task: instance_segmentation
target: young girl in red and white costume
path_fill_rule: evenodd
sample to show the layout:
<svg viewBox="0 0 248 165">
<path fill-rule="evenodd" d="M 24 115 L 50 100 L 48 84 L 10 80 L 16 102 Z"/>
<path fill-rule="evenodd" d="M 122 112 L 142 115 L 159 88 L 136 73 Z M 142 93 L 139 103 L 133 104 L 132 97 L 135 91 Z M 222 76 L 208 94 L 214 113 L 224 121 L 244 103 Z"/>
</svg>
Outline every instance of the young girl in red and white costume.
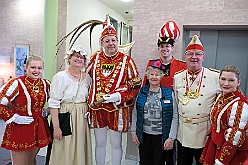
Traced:
<svg viewBox="0 0 248 165">
<path fill-rule="evenodd" d="M 248 99 L 237 89 L 240 84 L 240 72 L 238 68 L 234 66 L 227 66 L 222 69 L 220 75 L 219 82 L 222 92 L 217 99 L 211 112 L 211 127 L 208 133 L 209 138 L 205 146 L 202 154 L 200 160 L 204 165 L 236 165 L 243 164 L 248 157 L 248 139 L 246 134 L 248 129 Z"/>
<path fill-rule="evenodd" d="M 42 74 L 44 68 L 44 64 L 42 59 L 40 56 L 32 55 L 27 59 L 26 68 L 26 75 L 14 78 L 9 81 L 0 88 L 0 116 L 7 124 L 4 134 L 1 146 L 2 147 L 8 150 L 11 150 L 12 164 L 17 165 L 36 165 L 36 156 L 40 149 L 41 148 L 47 146 L 51 139 L 47 118 L 42 117 L 42 111 L 45 104 L 48 98 L 48 94 L 50 86 L 50 82 L 44 79 L 40 78 Z M 8 106 L 11 102 L 12 110 L 9 109 Z"/>
</svg>

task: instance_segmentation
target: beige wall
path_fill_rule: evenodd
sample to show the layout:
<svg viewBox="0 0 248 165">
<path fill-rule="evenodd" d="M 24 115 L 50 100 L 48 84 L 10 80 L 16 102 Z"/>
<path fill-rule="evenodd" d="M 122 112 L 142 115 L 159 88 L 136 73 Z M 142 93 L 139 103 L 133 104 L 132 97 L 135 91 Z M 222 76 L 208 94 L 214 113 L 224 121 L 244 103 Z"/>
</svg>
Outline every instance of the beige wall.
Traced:
<svg viewBox="0 0 248 165">
<path fill-rule="evenodd" d="M 182 46 L 183 27 L 190 25 L 197 26 L 202 25 L 202 26 L 215 28 L 215 26 L 222 27 L 233 25 L 242 25 L 248 29 L 248 0 L 186 0 L 176 0 L 166 3 L 170 1 L 160 0 L 134 0 L 133 38 L 136 42 L 132 50 L 132 56 L 136 62 L 139 69 L 140 73 L 143 77 L 145 69 L 144 63 L 145 65 L 149 59 L 159 57 L 157 49 L 157 32 L 160 27 L 167 21 L 171 19 L 175 21 L 178 25 L 181 31 L 181 36 L 178 41 L 175 45 L 174 56 L 180 59 L 184 50 L 182 50 L 183 44 Z"/>
<path fill-rule="evenodd" d="M 181 36 L 175 45 L 174 56 L 177 58 L 181 58 L 182 52 L 182 44 L 183 28 L 187 25 L 219 26 L 242 25 L 248 29 L 248 0 L 200 0 L 196 1 L 190 0 L 174 0 L 173 3 L 168 3 L 164 0 L 134 0 L 133 40 L 136 41 L 132 50 L 132 56 L 136 62 L 142 76 L 144 75 L 145 65 L 150 58 L 155 58 L 159 57 L 156 44 L 157 40 L 157 31 L 164 23 L 170 19 L 176 21 L 181 31 Z M 20 3 L 27 0 L 1 0 L 0 3 L 1 8 L 0 13 L 0 33 L 0 56 L 10 55 L 12 64 L 8 66 L 1 66 L 6 73 L 4 77 L 6 81 L 9 75 L 14 76 L 13 68 L 14 48 L 14 44 L 30 44 L 30 53 L 33 54 L 43 55 L 43 42 L 44 0 L 35 0 L 37 5 L 39 6 L 35 14 L 28 14 L 30 9 L 23 10 Z M 60 39 L 66 34 L 67 22 L 67 0 L 59 0 L 58 31 L 58 39 Z M 63 58 L 65 50 L 65 45 L 62 46 L 57 63 L 57 69 L 60 68 Z M 77 22 L 73 27 L 79 24 Z M 87 17 L 93 17 L 91 16 L 87 15 Z M 101 18 L 105 18 L 102 15 Z"/>
<path fill-rule="evenodd" d="M 35 54 L 43 56 L 43 49 L 44 15 L 44 6 L 45 0 L 35 0 L 35 3 L 30 7 L 26 4 L 27 0 L 1 0 L 0 3 L 1 8 L 0 13 L 0 33 L 1 31 L 0 40 L 0 56 L 10 56 L 11 60 L 11 65 L 4 65 L 0 66 L 0 68 L 4 68 L 5 76 L 0 76 L 7 80 L 9 76 L 14 76 L 14 44 L 30 44 L 30 54 Z M 58 5 L 59 10 L 58 17 L 58 38 L 62 38 L 65 33 L 66 23 L 67 0 L 59 0 L 59 7 Z M 58 60 L 59 63 L 62 60 Z"/>
<path fill-rule="evenodd" d="M 10 76 L 14 76 L 14 67 L 13 63 L 14 55 L 14 44 L 30 44 L 30 53 L 34 54 L 42 55 L 43 43 L 42 45 L 43 31 L 43 8 L 38 8 L 37 12 L 29 12 L 22 4 L 20 0 L 1 0 L 0 3 L 1 8 L 0 13 L 0 33 L 1 31 L 0 40 L 0 56 L 11 56 L 11 65 L 5 65 L 4 71 L 5 73 L 4 77 L 5 81 Z M 37 0 L 37 5 L 44 5 L 43 0 Z"/>
</svg>

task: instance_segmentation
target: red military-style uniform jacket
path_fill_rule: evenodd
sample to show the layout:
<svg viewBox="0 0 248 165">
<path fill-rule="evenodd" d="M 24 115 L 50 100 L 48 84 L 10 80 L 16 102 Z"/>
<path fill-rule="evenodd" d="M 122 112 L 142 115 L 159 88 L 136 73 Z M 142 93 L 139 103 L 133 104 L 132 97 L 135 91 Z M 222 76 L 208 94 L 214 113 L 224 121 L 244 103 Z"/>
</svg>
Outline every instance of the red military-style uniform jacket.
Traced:
<svg viewBox="0 0 248 165">
<path fill-rule="evenodd" d="M 247 136 L 248 124 L 248 99 L 244 96 L 237 90 L 237 91 L 229 93 L 225 95 L 220 95 L 217 100 L 211 112 L 211 123 L 212 121 L 211 127 L 208 133 L 209 137 L 207 142 L 204 148 L 200 161 L 205 165 L 214 165 L 215 159 L 218 159 L 222 164 L 227 165 L 238 165 L 243 163 L 248 157 L 248 140 Z"/>
<path fill-rule="evenodd" d="M 172 56 L 171 62 L 169 64 L 165 65 L 163 64 L 165 67 L 164 74 L 165 74 L 161 81 L 161 85 L 165 87 L 173 89 L 173 78 L 175 73 L 179 71 L 187 69 L 186 63 L 183 61 L 178 60 L 173 57 Z M 153 63 L 158 60 L 160 60 L 162 64 L 162 59 L 160 58 L 158 59 L 153 59 L 149 60 L 149 61 L 146 67 L 146 72 L 148 68 L 152 63 Z M 147 79 L 146 75 L 144 76 L 143 85 L 147 85 L 149 83 Z"/>
<path fill-rule="evenodd" d="M 118 121 L 123 120 L 123 128 L 119 130 L 125 132 L 129 130 L 130 124 L 131 113 L 130 109 L 132 109 L 133 102 L 133 98 L 135 98 L 138 93 L 139 89 L 132 89 L 128 82 L 139 75 L 138 70 L 135 63 L 131 57 L 122 53 L 118 51 L 116 55 L 112 57 L 108 57 L 102 52 L 93 55 L 88 66 L 87 71 L 92 78 L 92 84 L 90 88 L 88 100 L 88 104 L 90 105 L 95 102 L 99 100 L 103 95 L 107 94 L 111 94 L 117 92 L 119 92 L 121 96 L 120 104 L 116 105 L 115 103 L 102 103 L 94 107 L 90 107 L 90 110 L 95 111 L 100 110 L 104 110 L 108 112 L 112 112 L 117 111 L 120 109 L 122 114 L 115 114 L 118 116 L 123 118 Z"/>
<path fill-rule="evenodd" d="M 0 118 L 1 118 L 8 123 L 5 130 L 2 142 L 1 147 L 5 148 L 9 150 L 31 150 L 37 147 L 41 148 L 47 146 L 51 139 L 48 123 L 46 118 L 42 117 L 42 113 L 43 107 L 47 100 L 50 86 L 50 82 L 44 79 L 40 79 L 40 78 L 35 81 L 31 79 L 26 76 L 22 76 L 11 80 L 1 87 L 0 92 Z M 24 116 L 32 116 L 35 120 L 29 124 L 17 124 L 12 121 L 15 113 Z M 11 102 L 12 110 L 7 107 Z"/>
</svg>

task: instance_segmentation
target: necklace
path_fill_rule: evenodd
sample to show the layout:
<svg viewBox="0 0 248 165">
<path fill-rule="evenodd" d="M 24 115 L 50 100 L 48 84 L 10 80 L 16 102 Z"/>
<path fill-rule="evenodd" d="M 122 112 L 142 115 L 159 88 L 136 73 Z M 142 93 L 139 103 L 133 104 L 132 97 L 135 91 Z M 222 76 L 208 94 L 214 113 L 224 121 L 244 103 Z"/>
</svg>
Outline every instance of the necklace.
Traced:
<svg viewBox="0 0 248 165">
<path fill-rule="evenodd" d="M 69 68 L 68 69 L 69 72 L 73 77 L 78 78 L 80 76 L 80 72 L 79 74 L 73 74 Z"/>
<path fill-rule="evenodd" d="M 30 85 L 34 92 L 38 93 L 39 91 L 39 86 L 37 85 L 40 85 L 40 79 L 35 80 L 33 83 L 30 82 L 26 76 L 25 80 L 28 85 Z"/>
</svg>

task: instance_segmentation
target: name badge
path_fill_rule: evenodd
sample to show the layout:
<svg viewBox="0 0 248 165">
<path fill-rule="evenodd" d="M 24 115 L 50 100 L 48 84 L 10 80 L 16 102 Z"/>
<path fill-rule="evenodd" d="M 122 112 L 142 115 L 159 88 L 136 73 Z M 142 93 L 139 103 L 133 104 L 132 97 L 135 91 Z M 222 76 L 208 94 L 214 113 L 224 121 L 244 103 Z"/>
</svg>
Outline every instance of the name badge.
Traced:
<svg viewBox="0 0 248 165">
<path fill-rule="evenodd" d="M 163 100 L 164 103 L 170 103 L 170 100 Z"/>
</svg>

